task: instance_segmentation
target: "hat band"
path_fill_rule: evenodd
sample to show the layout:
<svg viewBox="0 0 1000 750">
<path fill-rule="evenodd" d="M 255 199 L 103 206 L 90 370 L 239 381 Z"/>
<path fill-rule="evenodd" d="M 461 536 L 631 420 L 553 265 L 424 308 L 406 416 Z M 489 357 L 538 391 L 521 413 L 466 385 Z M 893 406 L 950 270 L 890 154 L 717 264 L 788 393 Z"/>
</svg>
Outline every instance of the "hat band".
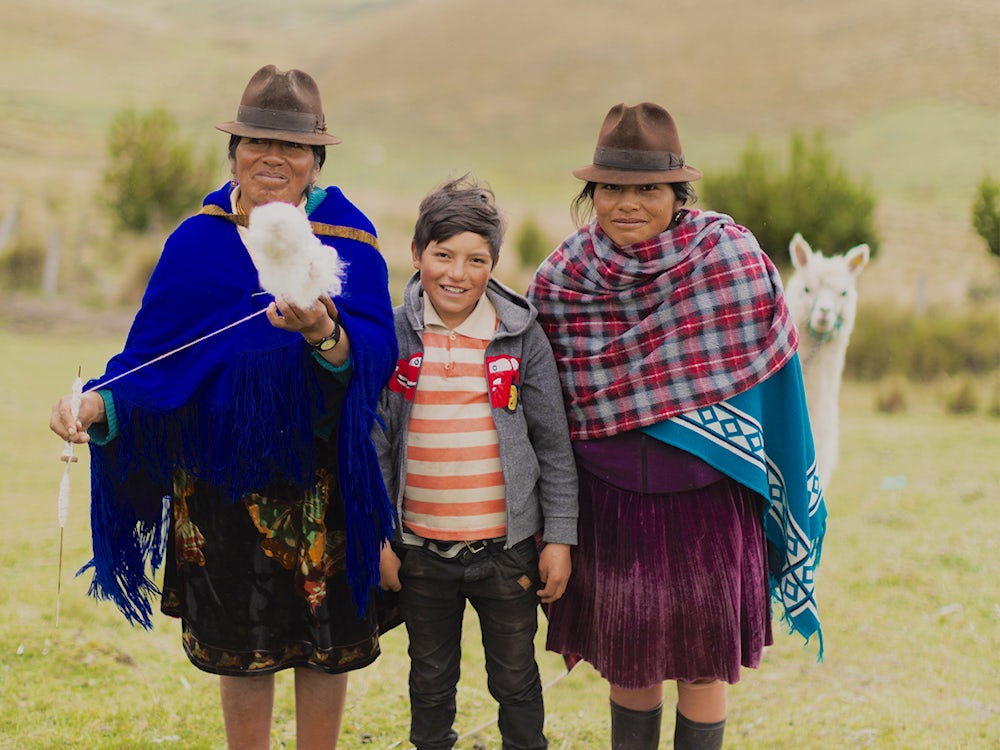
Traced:
<svg viewBox="0 0 1000 750">
<path fill-rule="evenodd" d="M 323 118 L 312 113 L 265 109 L 240 104 L 237 115 L 237 122 L 251 126 L 277 130 L 307 133 L 317 132 L 325 134 L 326 130 Z"/>
<path fill-rule="evenodd" d="M 684 167 L 684 159 L 682 155 L 666 151 L 641 151 L 637 150 L 602 147 L 598 146 L 595 150 L 593 162 L 597 166 L 636 171 L 667 171 L 679 169 Z"/>
</svg>

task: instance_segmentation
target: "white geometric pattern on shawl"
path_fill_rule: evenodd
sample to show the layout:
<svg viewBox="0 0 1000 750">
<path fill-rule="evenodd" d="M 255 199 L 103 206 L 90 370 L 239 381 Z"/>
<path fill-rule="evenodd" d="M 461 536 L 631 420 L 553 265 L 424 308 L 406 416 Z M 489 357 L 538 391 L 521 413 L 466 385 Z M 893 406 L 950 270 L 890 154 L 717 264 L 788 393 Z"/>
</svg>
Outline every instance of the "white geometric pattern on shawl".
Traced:
<svg viewBox="0 0 1000 750">
<path fill-rule="evenodd" d="M 780 369 L 794 353 L 798 339 L 782 297 L 780 276 L 751 233 L 723 214 L 689 210 L 679 224 L 655 237 L 622 249 L 613 244 L 596 221 L 574 233 L 541 264 L 526 294 L 539 311 L 539 320 L 552 344 L 563 383 L 572 438 L 582 440 L 603 437 L 651 425 L 696 407 L 718 402 L 746 390 Z"/>
<path fill-rule="evenodd" d="M 764 449 L 762 427 L 749 415 L 736 409 L 730 403 L 722 402 L 677 416 L 673 420 L 730 452 L 732 457 L 753 465 L 767 476 L 770 506 L 765 517 L 765 526 L 783 530 L 781 534 L 767 534 L 770 539 L 784 538 L 783 567 L 780 575 L 779 590 L 787 615 L 796 620 L 807 612 L 818 621 L 819 615 L 814 594 L 814 572 L 816 568 L 818 548 L 807 533 L 787 510 L 785 480 L 777 466 L 769 458 Z M 812 519 L 818 513 L 824 499 L 814 461 L 808 472 L 809 515 Z"/>
</svg>

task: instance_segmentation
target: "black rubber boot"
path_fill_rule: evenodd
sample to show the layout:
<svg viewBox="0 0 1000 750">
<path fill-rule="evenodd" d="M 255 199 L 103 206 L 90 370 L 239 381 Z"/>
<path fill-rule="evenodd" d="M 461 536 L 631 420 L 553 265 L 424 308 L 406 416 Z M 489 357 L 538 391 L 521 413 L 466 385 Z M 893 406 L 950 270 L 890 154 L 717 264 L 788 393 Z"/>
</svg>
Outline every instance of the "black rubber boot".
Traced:
<svg viewBox="0 0 1000 750">
<path fill-rule="evenodd" d="M 662 704 L 654 709 L 647 711 L 639 711 L 626 708 L 610 701 L 611 715 L 611 750 L 658 750 L 660 736 L 662 713 Z"/>
<path fill-rule="evenodd" d="M 678 711 L 676 715 L 673 750 L 720 750 L 723 746 L 723 737 L 726 720 L 713 723 L 702 723 L 689 720 Z"/>
</svg>

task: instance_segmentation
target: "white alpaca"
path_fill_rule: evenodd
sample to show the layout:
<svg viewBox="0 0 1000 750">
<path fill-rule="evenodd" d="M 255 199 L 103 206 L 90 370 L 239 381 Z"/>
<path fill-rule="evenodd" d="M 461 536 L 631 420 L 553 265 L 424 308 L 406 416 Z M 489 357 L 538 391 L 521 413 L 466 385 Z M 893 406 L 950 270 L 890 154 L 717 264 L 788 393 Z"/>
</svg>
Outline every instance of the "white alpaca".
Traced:
<svg viewBox="0 0 1000 750">
<path fill-rule="evenodd" d="M 819 251 L 813 251 L 800 234 L 796 232 L 789 245 L 790 256 L 795 270 L 785 285 L 786 301 L 800 337 L 799 352 L 802 367 L 807 406 L 815 444 L 818 475 L 824 487 L 828 487 L 837 464 L 839 436 L 839 397 L 846 352 L 857 311 L 857 279 L 869 260 L 870 252 L 867 244 L 857 245 L 842 255 L 826 257 Z"/>
<path fill-rule="evenodd" d="M 290 203 L 275 202 L 256 207 L 251 213 L 245 241 L 258 271 L 261 287 L 276 297 L 282 297 L 302 308 L 308 307 L 324 293 L 334 296 L 341 294 L 344 264 L 335 249 L 323 243 L 314 235 L 309 221 L 303 212 Z"/>
</svg>

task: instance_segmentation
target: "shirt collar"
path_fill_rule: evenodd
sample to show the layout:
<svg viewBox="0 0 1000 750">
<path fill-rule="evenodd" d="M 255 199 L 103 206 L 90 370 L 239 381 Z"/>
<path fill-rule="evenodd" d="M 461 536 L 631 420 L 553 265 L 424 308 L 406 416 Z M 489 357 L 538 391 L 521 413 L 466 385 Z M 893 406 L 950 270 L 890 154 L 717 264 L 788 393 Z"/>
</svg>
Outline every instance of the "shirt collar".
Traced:
<svg viewBox="0 0 1000 750">
<path fill-rule="evenodd" d="M 466 337 L 488 341 L 492 339 L 496 330 L 497 318 L 495 307 L 485 294 L 480 299 L 468 317 L 454 329 L 449 329 L 442 321 L 428 296 L 424 294 L 424 328 L 437 327 L 453 331 Z"/>
</svg>

